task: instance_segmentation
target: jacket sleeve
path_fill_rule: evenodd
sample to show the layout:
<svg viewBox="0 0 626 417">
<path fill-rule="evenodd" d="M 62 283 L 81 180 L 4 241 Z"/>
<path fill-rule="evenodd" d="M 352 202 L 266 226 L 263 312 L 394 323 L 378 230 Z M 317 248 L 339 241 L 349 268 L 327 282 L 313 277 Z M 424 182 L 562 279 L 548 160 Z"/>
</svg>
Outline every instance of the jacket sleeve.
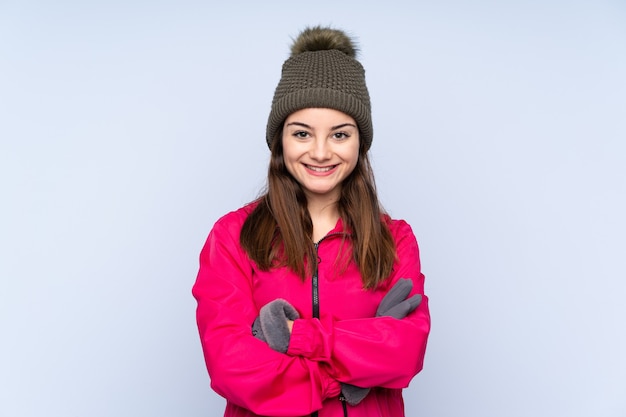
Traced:
<svg viewBox="0 0 626 417">
<path fill-rule="evenodd" d="M 288 353 L 309 357 L 319 356 L 319 352 L 330 351 L 330 355 L 322 359 L 330 364 L 333 376 L 341 381 L 362 387 L 406 388 L 411 379 L 422 369 L 430 327 L 430 317 L 427 298 L 424 294 L 424 276 L 421 272 L 418 245 L 410 226 L 403 221 L 395 232 L 398 259 L 388 285 L 389 289 L 400 278 L 411 278 L 414 284 L 410 296 L 422 293 L 422 301 L 417 309 L 401 320 L 390 317 L 381 317 L 332 321 L 311 319 L 300 319 L 295 321 Z M 381 292 L 381 300 L 386 292 Z"/>
<path fill-rule="evenodd" d="M 197 322 L 202 346 L 212 388 L 220 395 L 239 406 L 261 415 L 285 416 L 305 415 L 321 408 L 323 400 L 339 395 L 340 383 L 329 375 L 329 365 L 302 357 L 290 356 L 273 351 L 267 344 L 255 338 L 251 332 L 251 325 L 259 313 L 252 296 L 252 263 L 238 244 L 239 228 L 218 221 L 211 232 L 200 255 L 200 268 L 192 292 L 197 301 Z"/>
</svg>

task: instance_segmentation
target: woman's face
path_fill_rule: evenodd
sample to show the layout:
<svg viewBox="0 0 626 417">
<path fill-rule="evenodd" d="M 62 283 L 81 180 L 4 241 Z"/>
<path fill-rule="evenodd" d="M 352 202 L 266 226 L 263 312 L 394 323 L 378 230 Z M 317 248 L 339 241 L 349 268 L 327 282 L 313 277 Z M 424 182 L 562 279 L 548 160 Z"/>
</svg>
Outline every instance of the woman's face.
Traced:
<svg viewBox="0 0 626 417">
<path fill-rule="evenodd" d="M 356 166 L 359 155 L 359 136 L 357 124 L 351 116 L 337 110 L 322 108 L 308 108 L 294 112 L 288 116 L 284 124 L 282 140 L 284 161 L 287 169 L 303 188 L 308 199 L 321 197 L 338 200 L 340 195 L 342 182 L 347 178 Z"/>
</svg>

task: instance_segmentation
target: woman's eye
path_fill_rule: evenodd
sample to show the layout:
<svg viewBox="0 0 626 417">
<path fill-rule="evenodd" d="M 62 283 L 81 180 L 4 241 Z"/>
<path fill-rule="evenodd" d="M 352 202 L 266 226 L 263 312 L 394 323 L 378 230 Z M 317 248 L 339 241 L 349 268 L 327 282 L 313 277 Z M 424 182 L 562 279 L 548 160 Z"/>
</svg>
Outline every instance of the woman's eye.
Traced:
<svg viewBox="0 0 626 417">
<path fill-rule="evenodd" d="M 336 139 L 341 140 L 346 139 L 350 136 L 347 133 L 343 132 L 338 132 L 333 135 L 333 137 Z"/>
<path fill-rule="evenodd" d="M 307 138 L 309 136 L 308 132 L 304 131 L 296 131 L 295 133 L 294 131 L 294 136 L 298 138 Z"/>
</svg>

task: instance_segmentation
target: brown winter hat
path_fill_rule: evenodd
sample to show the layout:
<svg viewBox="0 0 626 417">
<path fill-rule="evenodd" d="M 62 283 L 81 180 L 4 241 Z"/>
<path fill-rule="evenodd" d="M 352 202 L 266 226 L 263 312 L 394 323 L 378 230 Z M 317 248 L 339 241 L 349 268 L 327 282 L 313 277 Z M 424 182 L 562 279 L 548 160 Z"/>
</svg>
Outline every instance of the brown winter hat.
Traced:
<svg viewBox="0 0 626 417">
<path fill-rule="evenodd" d="M 357 49 L 351 38 L 342 31 L 318 26 L 303 30 L 291 45 L 291 55 L 282 65 L 282 75 L 274 95 L 266 131 L 266 141 L 270 147 L 273 138 L 282 127 L 285 120 L 291 113 L 306 108 L 329 108 L 341 111 L 353 117 L 357 123 L 362 141 L 366 151 L 370 148 L 373 136 L 370 99 L 365 80 L 365 70 L 356 59 Z"/>
</svg>

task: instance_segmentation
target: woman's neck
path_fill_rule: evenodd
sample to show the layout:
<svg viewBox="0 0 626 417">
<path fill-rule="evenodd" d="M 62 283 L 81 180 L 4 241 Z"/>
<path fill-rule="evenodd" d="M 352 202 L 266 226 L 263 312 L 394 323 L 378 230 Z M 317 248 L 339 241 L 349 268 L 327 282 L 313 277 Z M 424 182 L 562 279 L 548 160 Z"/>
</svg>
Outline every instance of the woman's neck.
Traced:
<svg viewBox="0 0 626 417">
<path fill-rule="evenodd" d="M 313 234 L 312 238 L 314 242 L 318 242 L 332 230 L 336 226 L 339 216 L 338 206 L 336 201 L 325 201 L 318 199 L 309 199 L 307 206 L 313 226 Z"/>
</svg>

